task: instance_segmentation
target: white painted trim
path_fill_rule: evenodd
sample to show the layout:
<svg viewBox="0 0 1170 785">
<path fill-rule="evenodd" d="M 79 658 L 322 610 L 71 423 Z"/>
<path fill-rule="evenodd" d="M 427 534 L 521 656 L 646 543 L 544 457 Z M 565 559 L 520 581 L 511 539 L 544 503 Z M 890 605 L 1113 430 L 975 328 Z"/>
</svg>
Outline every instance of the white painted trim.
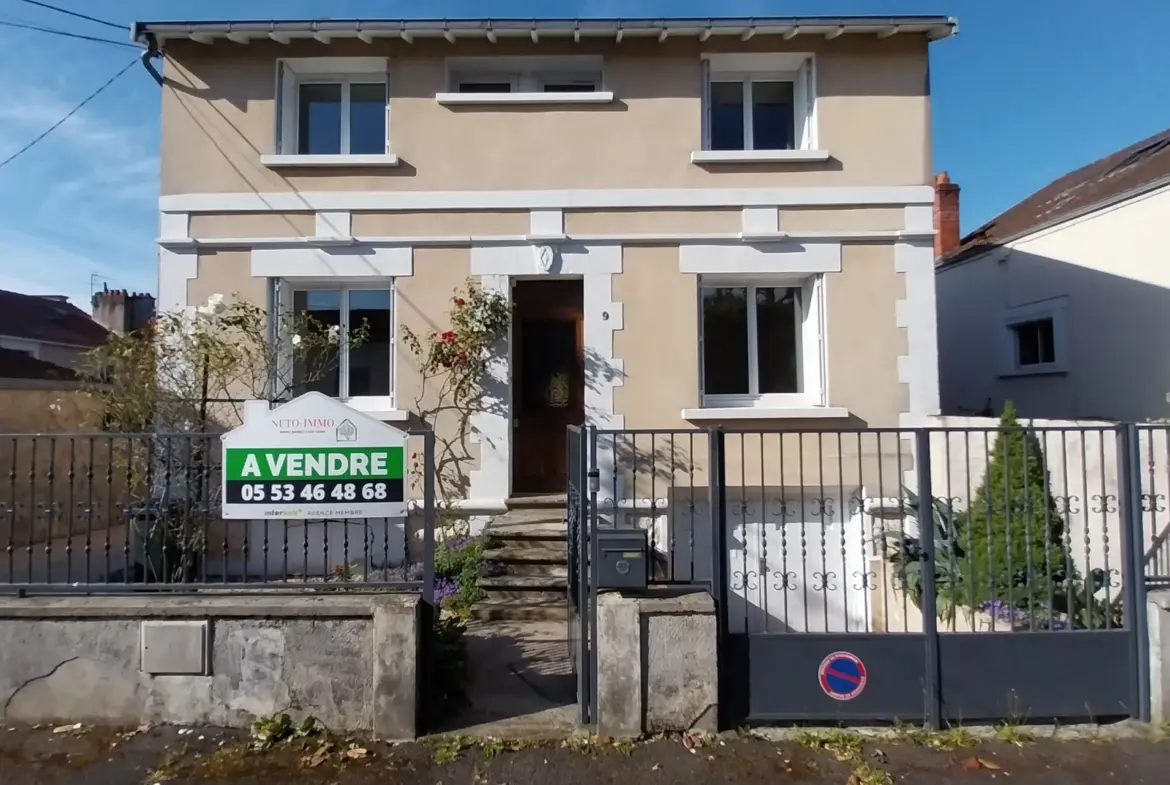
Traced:
<svg viewBox="0 0 1170 785">
<path fill-rule="evenodd" d="M 779 224 L 779 211 L 773 207 L 745 207 L 742 211 L 741 218 L 742 236 L 755 236 L 780 235 Z"/>
<path fill-rule="evenodd" d="M 547 105 L 572 104 L 602 104 L 614 102 L 614 93 L 610 91 L 596 91 L 592 92 L 520 92 L 498 93 L 466 93 L 450 92 L 436 93 L 436 102 L 442 105 Z"/>
<path fill-rule="evenodd" d="M 848 206 L 933 204 L 934 192 L 931 186 L 867 186 L 749 188 L 607 189 L 494 191 L 366 191 L 197 193 L 160 196 L 160 210 L 167 212 L 273 212 L 315 210 L 388 211 L 537 209 L 673 208 L 771 206 Z"/>
<path fill-rule="evenodd" d="M 332 57 L 304 57 L 278 58 L 298 76 L 369 75 L 385 75 L 389 58 L 373 56 L 349 57 Z"/>
<path fill-rule="evenodd" d="M 679 250 L 679 272 L 689 274 L 741 274 L 804 275 L 842 271 L 840 243 L 802 243 L 793 241 L 758 244 L 724 245 L 682 245 Z"/>
<path fill-rule="evenodd" d="M 181 250 L 171 250 L 160 247 L 159 254 L 157 311 L 161 313 L 181 311 L 188 306 L 188 282 L 198 276 L 198 253 L 195 249 Z"/>
<path fill-rule="evenodd" d="M 253 277 L 294 278 L 324 278 L 404 277 L 413 275 L 413 250 L 409 247 L 372 248 L 367 246 L 354 245 L 337 248 L 253 249 L 251 253 L 251 273 Z"/>
<path fill-rule="evenodd" d="M 709 62 L 712 75 L 717 76 L 724 73 L 796 72 L 805 61 L 814 56 L 810 52 L 766 52 L 764 53 L 701 53 L 700 58 Z"/>
<path fill-rule="evenodd" d="M 176 239 L 189 237 L 189 215 L 184 212 L 160 212 L 160 238 Z"/>
<path fill-rule="evenodd" d="M 398 155 L 388 153 L 384 154 L 323 154 L 307 155 L 291 154 L 265 154 L 260 156 L 261 164 L 270 168 L 321 167 L 396 167 L 400 163 Z"/>
<path fill-rule="evenodd" d="M 1069 369 L 1069 346 L 1067 336 L 1067 295 L 1054 297 L 1006 308 L 1001 315 L 1002 329 L 998 343 L 999 353 L 999 377 L 1021 377 L 1067 373 Z M 1015 325 L 1050 318 L 1053 328 L 1054 362 L 1030 365 L 1018 365 Z"/>
<path fill-rule="evenodd" d="M 899 381 L 908 385 L 908 409 L 900 425 L 910 427 L 925 421 L 926 417 L 939 414 L 939 388 L 936 299 L 934 276 L 934 244 L 925 240 L 895 243 L 895 270 L 905 276 L 906 297 L 895 302 L 896 325 L 907 330 L 907 354 L 897 357 Z"/>
<path fill-rule="evenodd" d="M 315 232 L 318 237 L 351 239 L 351 214 L 347 211 L 320 211 L 315 214 Z"/>
<path fill-rule="evenodd" d="M 791 407 L 708 407 L 683 409 L 680 414 L 684 420 L 697 422 L 706 421 L 741 420 L 798 419 L 844 419 L 851 416 L 848 408 L 827 406 L 793 406 Z"/>
<path fill-rule="evenodd" d="M 691 163 L 696 164 L 786 163 L 815 162 L 828 161 L 831 156 L 828 150 L 702 150 L 692 152 L 690 157 Z"/>
<path fill-rule="evenodd" d="M 444 235 L 412 236 L 304 237 L 265 237 L 157 238 L 158 245 L 166 248 L 181 249 L 200 246 L 213 247 L 335 247 L 339 245 L 398 246 L 462 246 L 569 240 L 589 245 L 600 244 L 676 243 L 680 245 L 695 243 L 713 243 L 726 244 L 775 242 L 787 240 L 815 243 L 841 241 L 886 241 L 932 239 L 934 232 L 907 232 L 900 230 L 875 230 L 871 231 L 813 231 L 794 233 L 779 232 L 771 233 L 694 233 L 676 232 L 563 235 Z"/>
<path fill-rule="evenodd" d="M 907 231 L 934 233 L 933 217 L 934 205 L 908 205 L 904 210 L 904 226 Z"/>
<path fill-rule="evenodd" d="M 530 238 L 538 238 L 542 237 L 553 238 L 564 238 L 564 226 L 563 211 L 559 209 L 542 209 L 530 211 Z"/>
<path fill-rule="evenodd" d="M 485 290 L 497 292 L 510 299 L 512 281 L 517 278 L 578 277 L 583 281 L 584 334 L 586 373 L 591 379 L 584 391 L 585 414 L 587 423 L 603 429 L 621 429 L 625 419 L 614 411 L 614 389 L 624 381 L 624 363 L 614 356 L 613 335 L 624 326 L 623 304 L 612 301 L 612 275 L 622 272 L 622 248 L 618 245 L 590 246 L 567 242 L 555 248 L 556 257 L 548 271 L 542 268 L 531 245 L 472 246 L 469 272 L 479 277 Z M 470 472 L 470 496 L 475 497 L 508 497 L 511 487 L 510 338 L 499 347 L 489 368 L 497 394 L 472 416 L 473 439 L 481 445 L 479 469 Z M 612 492 L 612 466 L 601 466 L 601 488 Z"/>
</svg>

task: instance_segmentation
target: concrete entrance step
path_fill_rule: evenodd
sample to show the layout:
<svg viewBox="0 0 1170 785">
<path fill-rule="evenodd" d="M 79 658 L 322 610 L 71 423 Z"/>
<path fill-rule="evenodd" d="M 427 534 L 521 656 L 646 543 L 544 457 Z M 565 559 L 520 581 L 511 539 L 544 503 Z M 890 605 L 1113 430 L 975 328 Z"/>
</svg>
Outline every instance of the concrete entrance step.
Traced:
<svg viewBox="0 0 1170 785">
<path fill-rule="evenodd" d="M 520 541 L 502 541 L 499 547 L 486 551 L 484 555 L 485 559 L 508 566 L 509 570 L 530 566 L 563 565 L 567 563 L 567 550 L 564 542 L 542 540 L 532 541 L 518 540 Z"/>
<path fill-rule="evenodd" d="M 471 610 L 471 618 L 481 621 L 534 621 L 567 622 L 569 615 L 567 598 L 563 595 L 555 600 L 532 601 L 528 599 L 516 600 L 485 600 L 475 604 Z"/>
<path fill-rule="evenodd" d="M 567 494 L 555 494 L 525 495 L 511 497 L 505 501 L 510 510 L 529 509 L 564 509 L 567 504 Z"/>
<path fill-rule="evenodd" d="M 562 520 L 516 521 L 508 520 L 503 516 L 488 526 L 486 533 L 491 537 L 501 540 L 519 540 L 560 542 L 563 546 L 567 539 L 567 530 L 565 524 Z"/>
</svg>

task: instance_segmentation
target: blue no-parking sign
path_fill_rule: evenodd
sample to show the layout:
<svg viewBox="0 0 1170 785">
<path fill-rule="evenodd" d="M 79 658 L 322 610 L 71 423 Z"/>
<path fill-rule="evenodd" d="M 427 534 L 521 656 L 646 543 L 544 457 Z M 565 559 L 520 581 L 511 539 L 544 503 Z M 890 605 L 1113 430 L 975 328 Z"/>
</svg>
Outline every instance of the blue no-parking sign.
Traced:
<svg viewBox="0 0 1170 785">
<path fill-rule="evenodd" d="M 839 651 L 830 654 L 823 659 L 818 669 L 818 677 L 821 688 L 831 698 L 841 701 L 853 700 L 863 692 L 867 681 L 867 671 L 862 661 L 850 652 Z"/>
</svg>

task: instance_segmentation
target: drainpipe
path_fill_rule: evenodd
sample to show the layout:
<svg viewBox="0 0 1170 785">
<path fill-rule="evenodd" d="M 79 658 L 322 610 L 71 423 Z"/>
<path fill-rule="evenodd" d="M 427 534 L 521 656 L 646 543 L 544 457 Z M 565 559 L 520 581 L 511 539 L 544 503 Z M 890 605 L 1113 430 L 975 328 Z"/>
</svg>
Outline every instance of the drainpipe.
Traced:
<svg viewBox="0 0 1170 785">
<path fill-rule="evenodd" d="M 154 34 L 146 34 L 147 48 L 141 55 L 141 61 L 144 67 L 149 73 L 158 85 L 162 86 L 165 79 L 150 60 L 157 59 L 162 60 L 163 52 L 158 48 L 157 41 Z"/>
</svg>

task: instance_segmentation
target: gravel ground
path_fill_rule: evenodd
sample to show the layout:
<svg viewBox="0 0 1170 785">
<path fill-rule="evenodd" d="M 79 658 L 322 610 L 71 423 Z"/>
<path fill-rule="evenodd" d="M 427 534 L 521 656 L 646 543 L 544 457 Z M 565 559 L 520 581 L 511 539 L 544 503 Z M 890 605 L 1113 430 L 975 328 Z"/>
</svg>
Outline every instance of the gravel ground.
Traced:
<svg viewBox="0 0 1170 785">
<path fill-rule="evenodd" d="M 672 736 L 632 744 L 579 737 L 563 742 L 471 742 L 459 737 L 438 738 L 416 743 L 393 745 L 353 739 L 310 738 L 281 743 L 267 750 L 253 750 L 242 733 L 215 729 L 64 727 L 57 729 L 0 726 L 0 781 L 7 785 L 110 785 L 214 783 L 336 783 L 340 785 L 528 785 L 591 785 L 634 782 L 643 785 L 742 785 L 789 782 L 861 785 L 941 785 L 1009 780 L 1044 785 L 1165 783 L 1170 769 L 1170 742 L 1153 733 L 1123 738 L 1087 738 L 1011 743 L 964 738 L 959 746 L 922 737 L 865 739 L 844 733 L 801 734 L 785 742 L 733 736 L 702 740 Z"/>
</svg>

